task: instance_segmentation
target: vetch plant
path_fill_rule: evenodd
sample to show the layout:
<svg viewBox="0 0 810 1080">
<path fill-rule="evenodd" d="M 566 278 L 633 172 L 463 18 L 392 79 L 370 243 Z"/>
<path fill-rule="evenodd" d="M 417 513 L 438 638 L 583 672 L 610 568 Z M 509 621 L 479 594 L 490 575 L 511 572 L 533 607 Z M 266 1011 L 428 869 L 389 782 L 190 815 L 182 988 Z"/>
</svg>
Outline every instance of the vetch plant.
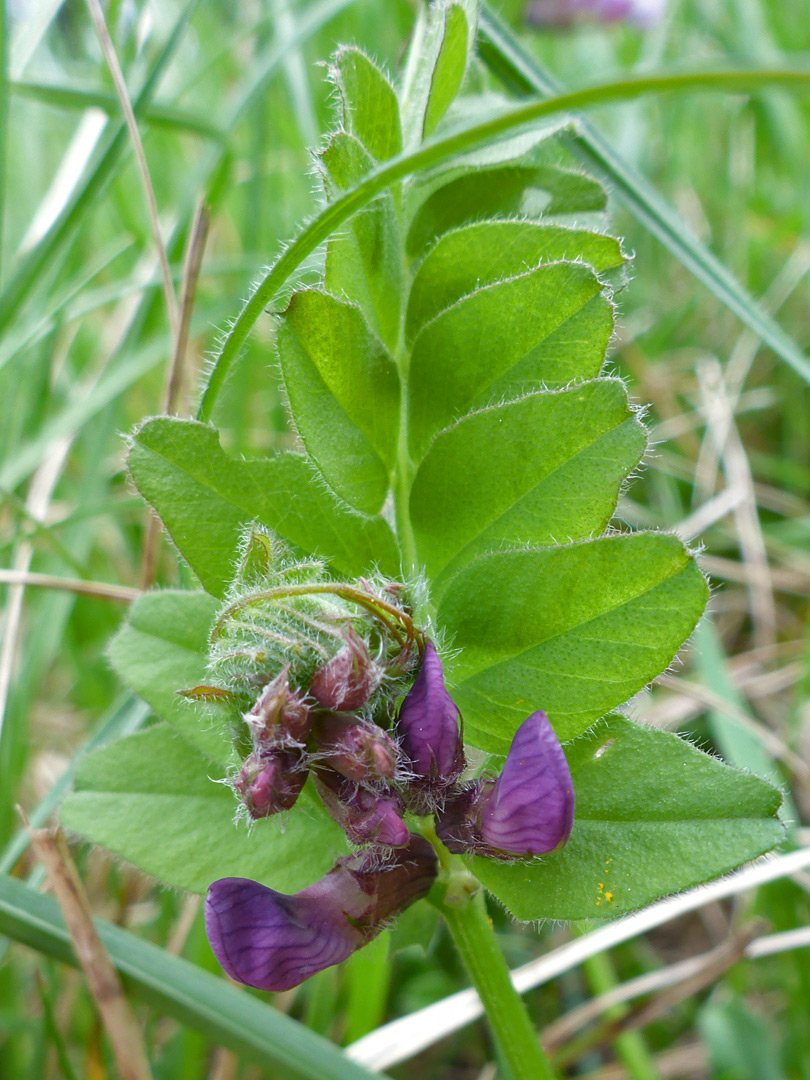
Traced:
<svg viewBox="0 0 810 1080">
<path fill-rule="evenodd" d="M 65 824 L 173 887 L 207 893 L 206 920 L 211 946 L 232 977 L 267 990 L 287 989 L 358 950 L 407 907 L 426 896 L 438 907 L 481 995 L 502 1053 L 517 1078 L 550 1074 L 494 940 L 483 897 L 486 891 L 521 920 L 609 917 L 721 874 L 773 847 L 781 838 L 780 793 L 760 778 L 735 771 L 673 735 L 640 726 L 618 711 L 669 665 L 704 613 L 708 589 L 693 556 L 674 535 L 624 531 L 614 519 L 619 494 L 644 456 L 647 432 L 620 379 L 604 370 L 626 260 L 619 241 L 603 231 L 607 197 L 600 183 L 564 164 L 552 122 L 470 149 L 373 194 L 324 244 L 317 285 L 295 285 L 274 306 L 275 356 L 298 449 L 247 461 L 227 456 L 212 425 L 166 417 L 149 418 L 132 437 L 127 464 L 134 484 L 158 515 L 203 589 L 154 591 L 139 598 L 109 652 L 116 670 L 161 721 L 86 757 L 61 812 Z M 354 190 L 382 163 L 432 143 L 471 113 L 497 114 L 504 104 L 483 86 L 473 49 L 477 10 L 472 0 L 443 0 L 421 18 L 398 86 L 357 48 L 340 48 L 330 68 L 338 99 L 338 124 L 316 157 L 327 206 Z M 209 414 L 220 382 L 215 368 L 205 397 Z"/>
</svg>

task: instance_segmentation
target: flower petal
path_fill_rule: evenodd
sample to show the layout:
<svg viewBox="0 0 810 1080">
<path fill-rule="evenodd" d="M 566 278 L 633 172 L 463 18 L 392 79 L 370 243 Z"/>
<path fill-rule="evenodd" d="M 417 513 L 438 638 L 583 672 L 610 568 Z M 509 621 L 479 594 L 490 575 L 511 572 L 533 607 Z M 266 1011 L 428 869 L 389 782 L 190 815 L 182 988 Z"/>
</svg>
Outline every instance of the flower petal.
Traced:
<svg viewBox="0 0 810 1080">
<path fill-rule="evenodd" d="M 445 785 L 453 783 L 464 769 L 464 758 L 459 727 L 459 710 L 446 688 L 441 661 L 432 643 L 427 642 L 420 670 L 414 683 L 403 701 L 397 721 L 397 730 L 401 739 L 401 744 L 419 778 Z"/>
<path fill-rule="evenodd" d="M 483 795 L 479 813 L 481 840 L 487 845 L 500 851 L 523 855 L 539 855 L 553 851 L 568 840 L 573 824 L 575 802 L 572 779 L 563 750 L 545 713 L 540 711 L 532 714 L 516 732 L 501 773 L 494 785 Z"/>
<path fill-rule="evenodd" d="M 259 989 L 275 992 L 292 988 L 319 971 L 348 958 L 363 942 L 361 933 L 353 927 L 341 910 L 327 897 L 287 896 L 246 878 L 226 878 L 215 882 L 209 889 L 205 907 L 206 930 L 213 950 L 223 968 L 236 980 Z"/>
</svg>

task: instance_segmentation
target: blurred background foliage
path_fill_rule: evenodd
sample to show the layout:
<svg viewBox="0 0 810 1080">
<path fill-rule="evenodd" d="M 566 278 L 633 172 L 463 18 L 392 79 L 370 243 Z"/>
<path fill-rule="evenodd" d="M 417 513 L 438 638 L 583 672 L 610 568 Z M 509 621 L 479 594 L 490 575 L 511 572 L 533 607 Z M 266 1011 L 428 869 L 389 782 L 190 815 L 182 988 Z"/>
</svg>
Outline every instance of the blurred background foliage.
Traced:
<svg viewBox="0 0 810 1080">
<path fill-rule="evenodd" d="M 14 571 L 138 588 L 146 517 L 122 470 L 126 433 L 143 417 L 160 411 L 169 334 L 143 194 L 109 75 L 85 5 L 79 0 L 6 0 L 0 105 L 2 240 L 0 251 L 0 565 Z M 610 226 L 635 256 L 631 283 L 616 296 L 620 317 L 612 363 L 648 410 L 655 449 L 620 504 L 618 522 L 672 529 L 705 546 L 704 564 L 715 588 L 711 611 L 679 668 L 631 706 L 636 717 L 681 732 L 737 764 L 776 778 L 791 793 L 789 847 L 807 841 L 810 822 L 810 658 L 807 631 L 810 561 L 810 394 L 805 381 L 765 348 L 618 204 Z M 207 355 L 256 276 L 318 203 L 308 148 L 332 122 L 331 90 L 322 64 L 339 42 L 355 42 L 395 72 L 414 20 L 410 0 L 211 0 L 203 4 L 112 0 L 106 16 L 133 98 L 159 73 L 139 118 L 169 253 L 176 277 L 196 202 L 204 196 L 213 214 L 194 314 L 181 413 L 189 414 Z M 810 115 L 806 102 L 773 90 L 756 95 L 664 96 L 604 108 L 591 116 L 626 162 L 648 177 L 684 220 L 806 351 L 809 344 L 810 201 L 807 197 Z M 74 757 L 89 741 L 143 724 L 145 711 L 125 695 L 105 662 L 105 645 L 126 611 L 124 602 L 72 589 L 0 584 L 3 642 L 0 660 L 0 866 L 37 886 L 42 876 L 19 834 L 14 806 L 52 806 Z M 568 1053 L 570 1075 L 624 1077 L 810 1078 L 810 949 L 738 962 L 628 1036 L 610 1030 Z M 713 61 L 773 63 L 802 60 L 810 51 L 810 19 L 802 0 L 671 0 L 662 21 L 648 28 L 582 22 L 557 31 L 527 26 L 520 0 L 500 7 L 546 68 L 567 86 Z M 414 917 L 394 937 L 273 1002 L 317 1031 L 346 1042 L 465 985 L 449 942 Z M 0 1076 L 97 1077 L 116 1075 L 90 999 L 78 973 L 4 940 L 0 976 Z M 527 997 L 538 1028 L 614 983 L 712 948 L 759 915 L 775 932 L 810 925 L 810 876 L 801 874 L 679 920 L 594 960 Z M 196 905 L 95 852 L 76 849 L 95 912 L 215 972 Z M 271 357 L 270 324 L 260 324 L 218 403 L 216 419 L 229 451 L 252 456 L 290 441 Z M 156 1077 L 179 1078 L 263 1075 L 176 1022 L 143 1012 Z M 494 1077 L 486 1031 L 477 1024 L 390 1071 L 394 1077 Z M 520 927 L 495 914 L 509 964 L 516 965 L 581 932 L 582 928 Z M 157 582 L 195 586 L 163 541 Z"/>
</svg>

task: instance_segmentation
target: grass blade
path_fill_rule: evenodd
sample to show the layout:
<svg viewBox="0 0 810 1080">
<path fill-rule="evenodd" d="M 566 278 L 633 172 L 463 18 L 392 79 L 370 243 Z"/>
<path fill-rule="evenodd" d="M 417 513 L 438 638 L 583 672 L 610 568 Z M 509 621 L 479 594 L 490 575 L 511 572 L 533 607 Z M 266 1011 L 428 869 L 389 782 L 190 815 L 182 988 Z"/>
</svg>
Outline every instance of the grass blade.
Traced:
<svg viewBox="0 0 810 1080">
<path fill-rule="evenodd" d="M 103 943 L 129 990 L 161 1011 L 202 1032 L 212 1043 L 224 1045 L 265 1067 L 271 1076 L 278 1076 L 278 1070 L 302 1080 L 366 1080 L 379 1075 L 354 1062 L 325 1039 L 261 1001 L 204 970 L 106 921 L 94 920 Z M 76 965 L 69 935 L 53 898 L 37 893 L 18 880 L 0 876 L 0 932 L 62 962 Z"/>
<path fill-rule="evenodd" d="M 686 224 L 645 179 L 624 163 L 603 136 L 585 120 L 578 120 L 579 135 L 569 137 L 572 149 L 595 174 L 608 183 L 631 213 L 702 283 L 770 348 L 806 380 L 810 383 L 810 362 L 774 319 L 764 310 L 717 257 L 700 241 L 691 234 Z M 479 26 L 481 56 L 493 72 L 514 91 L 552 97 L 561 93 L 563 89 L 522 46 L 515 36 L 484 3 L 481 12 Z"/>
<path fill-rule="evenodd" d="M 85 180 L 44 237 L 24 256 L 0 298 L 0 329 L 4 328 L 18 313 L 23 303 L 51 260 L 69 239 L 76 228 L 85 210 L 93 206 L 112 173 L 118 160 L 129 144 L 126 124 L 122 122 Z M 162 75 L 180 43 L 186 25 L 198 1 L 190 0 L 178 18 L 166 43 L 155 61 L 143 86 L 133 103 L 134 114 L 139 115 L 151 101 Z"/>
</svg>

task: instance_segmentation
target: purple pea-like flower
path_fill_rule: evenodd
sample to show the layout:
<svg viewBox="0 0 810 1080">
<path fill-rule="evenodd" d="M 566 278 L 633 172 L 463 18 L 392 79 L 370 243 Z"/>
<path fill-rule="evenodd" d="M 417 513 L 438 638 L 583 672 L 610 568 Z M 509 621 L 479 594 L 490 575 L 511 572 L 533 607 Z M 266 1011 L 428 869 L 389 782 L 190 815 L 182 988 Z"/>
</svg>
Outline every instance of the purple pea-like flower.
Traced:
<svg viewBox="0 0 810 1080">
<path fill-rule="evenodd" d="M 395 778 L 398 762 L 398 752 L 396 744 L 388 733 L 375 724 L 358 720 L 351 716 L 329 713 L 320 718 L 316 732 L 317 754 L 335 770 L 350 780 L 369 783 L 389 781 Z"/>
<path fill-rule="evenodd" d="M 572 780 L 566 759 L 555 733 L 544 712 L 538 711 L 529 716 L 516 732 L 501 773 L 496 780 L 479 781 L 458 793 L 448 804 L 437 823 L 437 833 L 452 851 L 471 851 L 492 858 L 539 855 L 554 851 L 567 842 L 573 825 L 575 800 Z"/>
<path fill-rule="evenodd" d="M 254 704 L 245 716 L 245 720 L 252 733 L 256 743 L 271 746 L 282 746 L 289 743 L 303 744 L 312 728 L 312 713 L 306 704 L 302 692 L 292 692 L 289 683 L 290 664 L 287 664 L 275 678 L 265 686 Z"/>
<path fill-rule="evenodd" d="M 530 21 L 538 25 L 553 26 L 569 26 L 580 18 L 589 18 L 605 23 L 627 21 L 642 26 L 652 26 L 662 18 L 666 7 L 666 0 L 534 0 L 529 9 L 528 16 Z"/>
<path fill-rule="evenodd" d="M 408 829 L 403 820 L 404 806 L 402 799 L 394 789 L 388 789 L 384 793 L 361 786 L 328 769 L 314 769 L 312 773 L 316 788 L 323 803 L 330 815 L 343 829 L 351 843 L 359 845 L 373 843 L 388 847 L 400 847 L 408 843 L 409 837 Z"/>
<path fill-rule="evenodd" d="M 457 780 L 465 765 L 459 721 L 459 711 L 445 686 L 441 660 L 432 643 L 427 642 L 419 672 L 400 709 L 396 726 L 402 749 L 409 759 L 414 772 L 416 785 L 426 795 L 439 796 Z"/>
<path fill-rule="evenodd" d="M 436 857 L 430 845 L 421 837 L 411 835 L 409 843 L 388 862 L 381 863 L 378 855 L 362 855 L 341 859 L 323 878 L 296 894 L 284 895 L 249 879 L 227 878 L 215 882 L 208 891 L 205 908 L 206 931 L 216 957 L 231 977 L 250 986 L 269 991 L 289 990 L 319 971 L 344 960 L 383 929 L 389 919 L 428 893 L 436 874 Z"/>
<path fill-rule="evenodd" d="M 378 687 L 383 677 L 383 671 L 371 658 L 365 643 L 349 623 L 343 630 L 343 637 L 346 643 L 335 655 L 316 671 L 310 682 L 309 691 L 322 708 L 337 711 L 352 711 L 360 708 Z"/>
</svg>

